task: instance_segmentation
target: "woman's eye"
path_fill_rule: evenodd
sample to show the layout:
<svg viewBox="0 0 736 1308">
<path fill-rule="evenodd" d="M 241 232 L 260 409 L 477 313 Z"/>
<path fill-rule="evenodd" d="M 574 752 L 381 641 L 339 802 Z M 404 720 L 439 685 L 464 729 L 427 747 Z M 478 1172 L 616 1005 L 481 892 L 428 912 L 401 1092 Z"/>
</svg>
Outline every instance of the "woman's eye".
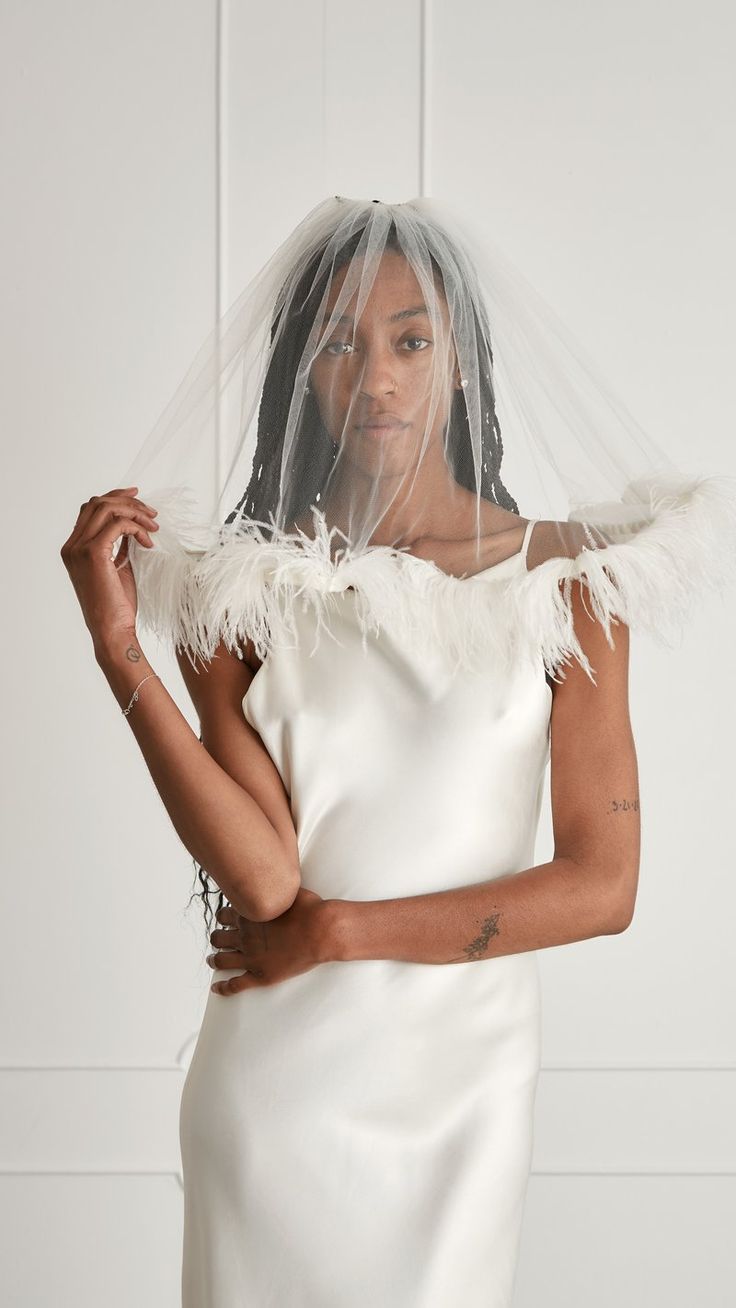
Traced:
<svg viewBox="0 0 736 1308">
<path fill-rule="evenodd" d="M 344 357 L 350 349 L 351 352 L 354 347 L 351 342 L 335 340 L 328 343 L 324 348 L 324 352 L 336 357 Z M 417 336 L 408 338 L 403 344 L 410 345 L 415 342 L 419 345 L 418 349 L 411 348 L 408 352 L 421 352 L 424 347 L 432 344 L 431 340 Z"/>
</svg>

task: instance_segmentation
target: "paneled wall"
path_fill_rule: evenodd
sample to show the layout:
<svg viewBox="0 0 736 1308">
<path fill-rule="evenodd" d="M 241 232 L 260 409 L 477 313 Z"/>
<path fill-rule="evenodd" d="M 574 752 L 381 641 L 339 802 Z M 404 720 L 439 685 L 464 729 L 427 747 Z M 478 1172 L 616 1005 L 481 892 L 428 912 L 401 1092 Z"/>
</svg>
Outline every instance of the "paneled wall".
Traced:
<svg viewBox="0 0 736 1308">
<path fill-rule="evenodd" d="M 198 900 L 185 912 L 195 877 L 101 674 L 58 555 L 81 501 L 116 484 L 217 314 L 309 208 L 329 193 L 397 200 L 428 192 L 487 217 L 489 229 L 564 315 L 641 420 L 683 466 L 735 472 L 732 406 L 734 311 L 733 49 L 736 21 L 726 1 L 622 0 L 615 6 L 524 0 L 512 6 L 469 0 L 372 0 L 371 4 L 189 0 L 12 0 L 2 8 L 3 337 L 4 579 L 3 702 L 2 1051 L 0 1059 L 0 1243 L 6 1304 L 161 1308 L 178 1303 L 182 1203 L 177 1132 L 179 1093 L 210 981 Z M 642 780 L 643 854 L 637 915 L 626 934 L 540 952 L 545 1010 L 544 1064 L 517 1292 L 517 1308 L 726 1307 L 736 1278 L 733 1223 L 736 1206 L 733 787 L 735 603 L 734 598 L 706 600 L 681 647 L 672 652 L 632 639 L 631 705 Z M 155 665 L 187 712 L 179 675 L 153 646 Z M 552 851 L 548 814 L 539 833 L 538 861 Z"/>
</svg>

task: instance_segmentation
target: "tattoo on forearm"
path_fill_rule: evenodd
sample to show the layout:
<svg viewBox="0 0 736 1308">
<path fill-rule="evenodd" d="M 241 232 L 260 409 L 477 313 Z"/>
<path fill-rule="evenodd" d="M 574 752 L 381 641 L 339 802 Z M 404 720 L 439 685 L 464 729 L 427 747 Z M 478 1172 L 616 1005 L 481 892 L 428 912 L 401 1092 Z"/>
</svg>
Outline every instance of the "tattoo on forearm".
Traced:
<svg viewBox="0 0 736 1308">
<path fill-rule="evenodd" d="M 495 913 L 483 922 L 480 934 L 468 945 L 464 947 L 463 952 L 466 959 L 470 960 L 482 958 L 486 952 L 490 939 L 501 934 L 498 924 L 501 913 Z"/>
<path fill-rule="evenodd" d="M 632 800 L 626 799 L 620 800 L 612 799 L 609 813 L 615 813 L 625 811 L 639 811 L 639 798 Z"/>
<path fill-rule="evenodd" d="M 126 658 L 133 663 L 137 663 L 142 657 L 141 651 L 135 645 L 130 645 L 126 651 Z"/>
</svg>

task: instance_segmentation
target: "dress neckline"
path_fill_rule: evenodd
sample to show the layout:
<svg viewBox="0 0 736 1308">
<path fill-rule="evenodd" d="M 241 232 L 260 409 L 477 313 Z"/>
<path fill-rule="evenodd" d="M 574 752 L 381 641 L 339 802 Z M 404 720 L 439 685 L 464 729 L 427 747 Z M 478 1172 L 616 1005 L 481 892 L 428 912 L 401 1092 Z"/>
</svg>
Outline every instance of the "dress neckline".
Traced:
<svg viewBox="0 0 736 1308">
<path fill-rule="evenodd" d="M 531 534 L 533 527 L 538 520 L 530 519 L 527 523 L 520 548 L 516 552 L 478 572 L 462 578 L 455 577 L 451 574 L 446 573 L 430 560 L 419 559 L 419 556 L 409 556 L 458 584 L 480 578 L 497 571 L 507 565 L 512 564 L 525 566 Z M 242 704 L 244 709 L 249 698 L 251 690 L 256 679 L 267 660 L 263 660 L 253 672 L 253 676 L 242 699 Z M 349 586 L 338 593 L 345 595 L 353 595 L 357 594 L 355 586 Z"/>
<path fill-rule="evenodd" d="M 527 523 L 520 548 L 512 554 L 477 572 L 463 577 L 457 577 L 451 573 L 447 573 L 432 561 L 406 552 L 402 553 L 401 557 L 414 560 L 439 575 L 457 585 L 483 578 L 498 571 L 508 565 L 516 567 L 525 567 L 531 533 L 533 527 L 538 520 L 530 519 Z M 351 585 L 341 589 L 339 593 L 352 595 L 356 593 L 356 587 Z"/>
<path fill-rule="evenodd" d="M 534 519 L 529 519 L 525 528 L 521 544 L 518 550 L 493 564 L 475 573 L 469 574 L 463 577 L 457 577 L 451 573 L 447 573 L 431 560 L 418 559 L 420 557 L 406 553 L 405 557 L 415 559 L 424 563 L 447 578 L 457 583 L 461 583 L 478 579 L 496 571 L 509 564 L 526 563 L 532 529 L 538 520 Z"/>
<path fill-rule="evenodd" d="M 459 583 L 477 579 L 494 572 L 508 564 L 522 562 L 525 566 L 531 534 L 537 519 L 529 519 L 525 528 L 521 544 L 518 550 L 493 564 L 475 573 L 469 574 L 463 577 L 456 577 L 450 573 L 446 573 L 434 563 L 430 564 L 444 575 Z"/>
</svg>

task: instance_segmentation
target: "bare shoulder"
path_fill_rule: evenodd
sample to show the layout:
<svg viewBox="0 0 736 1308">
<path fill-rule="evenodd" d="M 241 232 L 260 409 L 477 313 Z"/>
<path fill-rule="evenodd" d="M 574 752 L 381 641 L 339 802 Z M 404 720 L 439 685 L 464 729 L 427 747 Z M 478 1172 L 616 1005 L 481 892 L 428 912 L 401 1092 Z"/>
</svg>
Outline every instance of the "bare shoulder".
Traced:
<svg viewBox="0 0 736 1308">
<path fill-rule="evenodd" d="M 184 681 L 200 720 L 205 716 L 220 709 L 236 708 L 240 713 L 243 698 L 256 670 L 250 661 L 255 659 L 251 642 L 241 658 L 234 650 L 229 649 L 221 641 L 211 660 L 206 661 L 192 657 L 187 650 L 177 651 L 177 661 Z"/>
<path fill-rule="evenodd" d="M 531 570 L 552 558 L 575 558 L 591 543 L 589 535 L 590 528 L 580 522 L 536 519 L 530 535 L 527 557 L 527 569 Z M 594 535 L 593 540 L 598 547 L 605 547 L 606 541 L 599 535 Z"/>
<path fill-rule="evenodd" d="M 617 618 L 611 618 L 611 644 L 608 640 L 604 627 L 593 611 L 588 587 L 584 579 L 569 578 L 558 583 L 569 597 L 575 635 L 593 671 L 595 685 L 576 659 L 563 667 L 564 679 L 558 683 L 547 678 L 555 696 L 567 702 L 577 695 L 583 703 L 591 693 L 595 696 L 596 709 L 600 712 L 606 698 L 613 696 L 618 704 L 627 703 L 629 659 L 629 627 Z M 526 563 L 528 573 L 551 559 L 574 559 L 584 550 L 593 546 L 604 549 L 607 541 L 598 533 L 592 532 L 589 527 L 578 521 L 534 520 L 528 543 Z"/>
<path fill-rule="evenodd" d="M 575 658 L 561 668 L 562 680 L 551 683 L 554 700 L 553 712 L 585 715 L 589 728 L 593 730 L 593 720 L 616 719 L 620 725 L 629 723 L 628 683 L 630 646 L 629 626 L 613 617 L 610 626 L 611 641 L 610 645 L 603 625 L 592 610 L 588 589 L 584 582 L 574 579 L 569 582 L 569 601 L 576 637 L 592 669 L 595 683 Z"/>
</svg>

